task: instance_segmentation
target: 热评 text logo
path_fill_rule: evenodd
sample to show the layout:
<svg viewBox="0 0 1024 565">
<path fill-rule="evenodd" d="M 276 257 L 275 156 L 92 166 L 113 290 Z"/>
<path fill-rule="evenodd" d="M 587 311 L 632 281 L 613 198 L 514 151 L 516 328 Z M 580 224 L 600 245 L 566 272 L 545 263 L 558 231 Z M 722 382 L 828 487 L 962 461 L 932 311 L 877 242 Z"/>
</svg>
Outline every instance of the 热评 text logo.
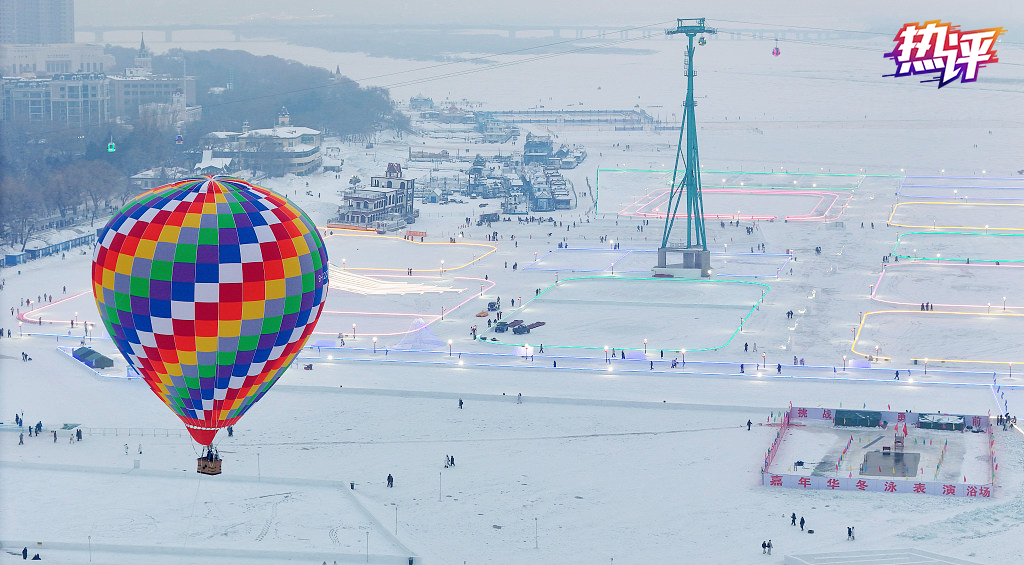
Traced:
<svg viewBox="0 0 1024 565">
<path fill-rule="evenodd" d="M 989 64 L 999 62 L 994 48 L 997 38 L 1005 32 L 1002 27 L 975 30 L 963 32 L 956 26 L 936 20 L 923 23 L 906 23 L 893 39 L 897 44 L 894 50 L 883 56 L 893 59 L 897 67 L 896 72 L 887 76 L 899 77 L 924 74 L 935 75 L 920 82 L 938 82 L 939 89 L 959 78 L 962 83 L 977 81 L 979 69 Z"/>
</svg>

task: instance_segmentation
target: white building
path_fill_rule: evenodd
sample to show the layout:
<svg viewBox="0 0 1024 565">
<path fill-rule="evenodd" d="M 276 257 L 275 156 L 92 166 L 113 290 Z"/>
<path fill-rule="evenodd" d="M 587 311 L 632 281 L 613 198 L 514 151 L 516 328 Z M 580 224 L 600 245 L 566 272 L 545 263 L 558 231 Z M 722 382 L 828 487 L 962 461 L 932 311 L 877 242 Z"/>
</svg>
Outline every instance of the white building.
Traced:
<svg viewBox="0 0 1024 565">
<path fill-rule="evenodd" d="M 4 45 L 0 48 L 0 74 L 9 77 L 36 77 L 62 73 L 111 73 L 117 64 L 113 55 L 105 54 L 103 45 L 87 44 L 74 44 L 60 43 L 41 45 L 24 44 Z"/>
<path fill-rule="evenodd" d="M 276 127 L 250 130 L 247 123 L 243 125 L 243 132 L 211 132 L 205 136 L 207 148 L 213 150 L 213 157 L 230 157 L 236 159 L 235 164 L 240 168 L 262 171 L 274 176 L 282 176 L 286 174 L 306 175 L 317 171 L 322 166 L 322 132 L 310 128 L 290 125 L 290 115 L 285 107 L 279 113 Z"/>
</svg>

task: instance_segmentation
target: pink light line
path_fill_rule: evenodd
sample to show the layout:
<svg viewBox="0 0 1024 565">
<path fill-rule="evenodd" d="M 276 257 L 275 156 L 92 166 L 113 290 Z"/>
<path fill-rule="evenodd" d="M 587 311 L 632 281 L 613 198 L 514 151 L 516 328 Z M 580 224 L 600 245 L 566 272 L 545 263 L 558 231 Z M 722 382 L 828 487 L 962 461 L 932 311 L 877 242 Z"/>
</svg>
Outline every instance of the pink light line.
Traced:
<svg viewBox="0 0 1024 565">
<path fill-rule="evenodd" d="M 341 315 L 347 314 L 352 315 L 377 316 L 414 317 L 419 317 L 431 320 L 424 325 L 429 326 L 439 320 L 441 316 L 436 314 L 396 313 L 345 311 L 334 311 L 324 310 L 324 314 Z M 490 285 L 485 287 L 484 292 L 491 290 L 497 284 L 487 279 L 481 279 L 474 277 L 453 277 L 454 280 L 476 281 L 481 284 Z M 448 315 L 457 310 L 472 300 L 479 297 L 479 292 L 475 292 L 461 302 L 444 312 Z M 386 336 L 409 334 L 410 330 L 396 332 L 378 332 L 377 335 L 388 335 Z M 314 331 L 313 334 L 332 335 L 337 332 L 319 331 Z"/>
<path fill-rule="evenodd" d="M 851 197 L 848 195 L 835 217 L 828 217 L 839 200 L 840 195 L 834 192 L 801 190 L 752 190 L 730 189 L 703 189 L 704 193 L 756 194 L 818 196 L 818 202 L 811 208 L 811 212 L 817 209 L 827 198 L 831 198 L 823 213 L 813 216 L 809 213 L 789 215 L 784 218 L 789 221 L 827 221 L 841 217 Z M 647 211 L 650 207 L 668 201 L 664 198 L 669 189 L 663 189 L 646 195 L 642 198 L 637 199 L 619 211 L 619 215 L 630 217 L 665 217 L 668 212 L 651 212 Z M 779 215 L 735 214 L 719 214 L 705 214 L 707 219 L 718 219 L 771 220 L 778 219 Z"/>
</svg>

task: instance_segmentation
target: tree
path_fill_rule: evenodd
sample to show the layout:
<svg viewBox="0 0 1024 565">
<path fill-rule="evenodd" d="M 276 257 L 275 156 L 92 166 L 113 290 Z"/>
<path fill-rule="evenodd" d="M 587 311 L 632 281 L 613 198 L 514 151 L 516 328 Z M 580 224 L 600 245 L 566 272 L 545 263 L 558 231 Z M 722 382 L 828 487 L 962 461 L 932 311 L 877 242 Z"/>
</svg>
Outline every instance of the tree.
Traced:
<svg viewBox="0 0 1024 565">
<path fill-rule="evenodd" d="M 78 161 L 70 167 L 78 178 L 83 180 L 78 187 L 80 193 L 88 196 L 92 204 L 92 212 L 89 225 L 94 225 L 95 220 L 101 209 L 101 205 L 105 206 L 110 198 L 123 194 L 127 178 L 109 164 L 102 161 Z"/>
<path fill-rule="evenodd" d="M 40 192 L 36 187 L 35 180 L 21 175 L 6 175 L 0 179 L 0 220 L 7 240 L 16 245 L 20 245 L 20 249 L 23 253 L 28 242 L 40 228 L 39 220 L 44 210 Z"/>
<path fill-rule="evenodd" d="M 361 180 L 357 175 L 353 175 L 349 180 L 349 184 L 354 188 L 361 182 Z"/>
</svg>

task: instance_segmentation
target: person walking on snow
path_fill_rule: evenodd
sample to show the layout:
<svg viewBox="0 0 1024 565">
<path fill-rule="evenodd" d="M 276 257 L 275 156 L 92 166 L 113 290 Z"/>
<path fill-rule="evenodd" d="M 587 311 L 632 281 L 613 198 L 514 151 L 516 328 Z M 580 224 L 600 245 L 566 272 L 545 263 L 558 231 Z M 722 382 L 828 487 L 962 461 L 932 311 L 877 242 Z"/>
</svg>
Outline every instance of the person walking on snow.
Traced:
<svg viewBox="0 0 1024 565">
<path fill-rule="evenodd" d="M 791 524 L 792 526 L 796 526 L 796 516 L 794 511 L 791 516 Z"/>
<path fill-rule="evenodd" d="M 387 487 L 389 488 L 393 488 L 393 477 L 390 473 L 387 477 Z"/>
<path fill-rule="evenodd" d="M 751 420 L 748 419 L 747 424 L 748 431 L 752 430 L 751 429 L 752 424 Z"/>
<path fill-rule="evenodd" d="M 804 531 L 805 520 L 804 517 L 801 517 L 799 521 L 799 526 L 800 524 L 801 531 Z"/>
<path fill-rule="evenodd" d="M 762 541 L 762 553 L 765 554 L 767 553 L 767 543 L 766 541 Z"/>
<path fill-rule="evenodd" d="M 767 554 L 770 555 L 773 547 L 772 541 L 769 539 L 767 543 Z"/>
</svg>

